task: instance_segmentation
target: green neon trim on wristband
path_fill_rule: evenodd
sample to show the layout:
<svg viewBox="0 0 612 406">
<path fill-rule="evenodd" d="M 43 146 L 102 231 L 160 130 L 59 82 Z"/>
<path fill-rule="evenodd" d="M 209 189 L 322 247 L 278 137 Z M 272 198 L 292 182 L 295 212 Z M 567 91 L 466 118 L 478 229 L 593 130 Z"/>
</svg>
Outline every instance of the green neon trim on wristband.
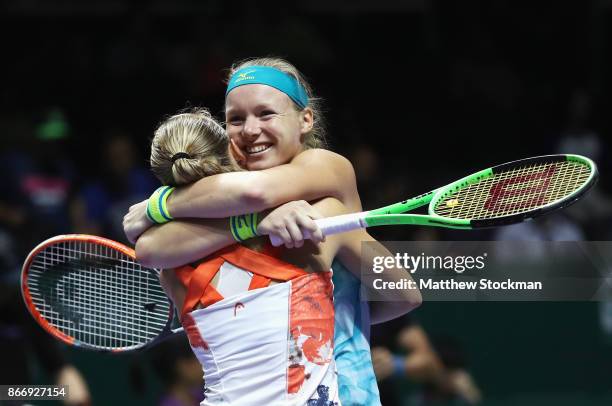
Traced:
<svg viewBox="0 0 612 406">
<path fill-rule="evenodd" d="M 237 217 L 234 216 L 230 217 L 230 229 L 233 237 L 236 241 L 240 242 L 244 241 L 240 238 L 240 236 L 236 227 L 236 218 Z"/>
<path fill-rule="evenodd" d="M 251 228 L 251 232 L 253 236 L 257 236 L 258 235 L 256 229 L 258 213 L 252 213 L 251 216 L 251 225 L 250 223 Z"/>
<path fill-rule="evenodd" d="M 149 220 L 154 223 L 155 223 L 155 219 L 154 221 L 148 202 L 147 204 L 146 215 Z"/>
<path fill-rule="evenodd" d="M 167 205 L 167 200 L 170 195 L 176 188 L 169 186 L 162 186 L 155 191 L 148 200 L 146 214 L 149 219 L 154 223 L 159 224 L 167 223 L 173 219 L 169 212 Z"/>
<path fill-rule="evenodd" d="M 164 218 L 167 221 L 173 220 L 172 219 L 167 211 L 167 199 L 169 195 L 174 189 L 175 188 L 165 188 L 159 196 L 158 205 L 160 213 Z M 170 190 L 170 193 L 167 192 Z"/>
<path fill-rule="evenodd" d="M 249 214 L 234 216 L 230 217 L 230 230 L 234 239 L 239 242 L 242 242 L 248 239 L 258 236 L 256 229 L 258 221 L 258 213 L 253 213 Z"/>
</svg>

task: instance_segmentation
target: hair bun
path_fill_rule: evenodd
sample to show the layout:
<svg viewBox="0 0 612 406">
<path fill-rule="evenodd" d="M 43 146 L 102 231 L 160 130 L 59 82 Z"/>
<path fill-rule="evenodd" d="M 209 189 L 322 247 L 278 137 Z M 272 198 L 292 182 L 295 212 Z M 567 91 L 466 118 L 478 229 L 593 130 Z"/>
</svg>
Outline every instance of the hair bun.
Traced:
<svg viewBox="0 0 612 406">
<path fill-rule="evenodd" d="M 217 159 L 210 157 L 200 161 L 199 163 L 201 167 L 203 172 L 203 176 L 209 176 L 221 173 L 223 172 L 223 168 L 219 163 Z"/>
<path fill-rule="evenodd" d="M 171 157 L 171 161 L 174 163 L 176 160 L 184 158 L 189 159 L 193 158 L 187 153 L 185 152 L 178 152 Z"/>
</svg>

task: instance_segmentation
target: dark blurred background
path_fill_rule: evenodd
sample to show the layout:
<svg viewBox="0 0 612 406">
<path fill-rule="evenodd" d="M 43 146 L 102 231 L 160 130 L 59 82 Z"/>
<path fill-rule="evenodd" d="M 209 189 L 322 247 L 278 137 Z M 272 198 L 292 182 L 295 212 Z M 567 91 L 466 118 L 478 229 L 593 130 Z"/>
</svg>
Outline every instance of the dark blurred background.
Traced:
<svg viewBox="0 0 612 406">
<path fill-rule="evenodd" d="M 0 4 L 0 34 L 2 49 L 0 100 L 0 164 L 4 185 L 0 194 L 0 259 L 2 263 L 2 309 L 1 339 L 5 350 L 29 335 L 28 317 L 15 290 L 20 263 L 32 247 L 49 236 L 70 232 L 91 233 L 125 241 L 119 225 L 128 206 L 147 197 L 158 184 L 148 171 L 149 142 L 155 127 L 165 117 L 187 106 L 206 106 L 222 120 L 225 72 L 233 62 L 247 57 L 271 55 L 284 57 L 299 67 L 324 101 L 332 149 L 350 158 L 356 169 L 364 208 L 372 208 L 432 189 L 487 166 L 529 156 L 562 152 L 584 154 L 597 161 L 602 176 L 596 190 L 579 207 L 525 229 L 505 232 L 460 233 L 401 228 L 374 231 L 378 239 L 511 239 L 523 234 L 535 239 L 611 240 L 612 235 L 609 110 L 612 106 L 612 1 L 602 0 L 524 2 L 505 0 L 468 1 L 314 0 L 299 3 L 247 1 L 6 0 Z M 405 325 L 422 325 L 441 353 L 461 354 L 461 368 L 469 371 L 482 393 L 482 405 L 612 405 L 612 307 L 605 303 L 425 303 Z M 58 359 L 50 361 L 27 348 L 16 362 L 29 365 L 22 378 L 35 382 L 52 381 L 64 365 L 76 365 L 87 382 L 95 404 L 155 404 L 168 377 L 153 372 L 161 356 L 119 357 L 58 349 Z M 466 404 L 465 398 L 431 395 L 431 387 L 397 376 L 380 380 L 386 405 Z M 399 354 L 407 351 L 394 339 L 404 325 L 375 329 L 375 343 Z M 4 376 L 15 376 L 8 363 L 0 362 Z M 38 349 L 55 344 L 33 344 Z"/>
</svg>

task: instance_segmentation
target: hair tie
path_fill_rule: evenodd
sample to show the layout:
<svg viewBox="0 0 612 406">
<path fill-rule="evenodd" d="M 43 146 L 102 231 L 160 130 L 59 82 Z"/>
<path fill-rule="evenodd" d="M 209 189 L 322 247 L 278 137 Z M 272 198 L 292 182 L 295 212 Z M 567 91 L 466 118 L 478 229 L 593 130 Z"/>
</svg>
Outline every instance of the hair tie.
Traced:
<svg viewBox="0 0 612 406">
<path fill-rule="evenodd" d="M 174 163 L 177 160 L 183 158 L 191 159 L 191 157 L 188 153 L 182 152 L 178 152 L 171 157 L 171 161 Z"/>
</svg>

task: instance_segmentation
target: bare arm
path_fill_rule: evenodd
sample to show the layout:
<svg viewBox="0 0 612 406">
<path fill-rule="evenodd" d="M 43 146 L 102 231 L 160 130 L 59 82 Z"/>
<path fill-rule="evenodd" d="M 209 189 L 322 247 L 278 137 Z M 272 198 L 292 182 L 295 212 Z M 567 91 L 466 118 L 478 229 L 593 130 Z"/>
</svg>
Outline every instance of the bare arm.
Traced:
<svg viewBox="0 0 612 406">
<path fill-rule="evenodd" d="M 228 219 L 189 219 L 189 221 L 177 220 L 164 225 L 151 227 L 137 240 L 135 249 L 137 258 L 140 263 L 146 266 L 158 268 L 172 268 L 196 261 L 211 254 L 220 249 L 235 243 L 230 231 Z M 274 234 L 283 240 L 287 248 L 293 248 L 295 242 L 302 246 L 302 230 L 307 230 L 311 236 L 312 241 L 316 244 L 323 240 L 323 236 L 313 220 L 321 217 L 305 200 L 287 203 L 271 211 L 265 210 L 261 215 L 261 221 L 257 229 L 258 235 L 267 235 Z"/>
<path fill-rule="evenodd" d="M 160 268 L 175 267 L 193 262 L 235 242 L 229 231 L 226 219 L 208 220 L 200 220 L 190 219 L 190 222 L 176 221 L 151 228 L 141 236 L 136 245 L 137 258 L 143 265 Z M 367 256 L 390 256 L 389 251 L 375 240 L 364 230 L 359 230 L 344 234 L 337 255 L 344 265 L 361 280 L 362 242 L 369 242 L 372 249 L 367 251 Z M 395 296 L 392 300 L 371 302 L 371 319 L 373 324 L 381 323 L 395 318 L 407 313 L 420 305 L 422 300 L 420 293 L 417 289 L 411 290 L 402 290 L 400 296 Z M 303 227 L 310 219 L 319 217 L 304 208 L 305 202 L 294 202 L 274 211 L 270 218 L 274 217 L 273 223 L 265 233 L 275 233 L 279 228 L 272 225 L 278 221 L 292 233 L 291 228 Z M 380 276 L 386 281 L 395 281 L 405 278 L 410 279 L 410 275 L 401 269 L 388 269 Z M 340 202 L 331 205 L 328 209 L 344 212 L 346 209 Z M 306 215 L 295 217 L 295 208 Z M 285 215 L 278 215 L 286 208 L 292 209 Z M 372 258 L 362 258 L 368 263 L 372 262 Z M 265 225 L 264 220 L 260 226 Z"/>
<path fill-rule="evenodd" d="M 289 164 L 261 171 L 230 173 L 205 178 L 185 188 L 176 190 L 168 200 L 169 211 L 175 218 L 188 217 L 224 217 L 258 211 L 277 206 L 292 200 L 308 200 L 329 196 L 335 196 L 351 211 L 361 211 L 361 205 L 357 191 L 354 171 L 349 161 L 337 154 L 324 150 L 309 150 L 300 154 Z M 187 226 L 187 222 L 174 221 L 154 228 L 158 231 L 141 234 L 152 225 L 146 216 L 146 202 L 142 202 L 131 207 L 124 219 L 124 230 L 129 240 L 136 243 L 137 256 L 145 265 L 161 267 L 177 266 L 193 261 L 232 243 L 231 237 L 224 223 L 202 222 L 195 224 L 195 228 Z M 220 245 L 219 233 L 223 233 L 224 245 Z M 209 239 L 208 232 L 215 234 Z M 139 239 L 141 235 L 146 239 Z"/>
<path fill-rule="evenodd" d="M 353 212 L 361 209 L 357 192 L 354 171 L 349 161 L 339 155 L 327 150 L 315 149 L 305 151 L 296 156 L 291 163 L 260 171 L 227 173 L 204 178 L 189 186 L 177 190 L 168 198 L 168 208 L 173 217 L 178 218 L 190 217 L 201 218 L 219 218 L 252 212 L 257 212 L 295 200 L 313 200 L 325 197 L 335 197 L 343 203 Z"/>
<path fill-rule="evenodd" d="M 366 263 L 373 263 L 373 256 L 390 256 L 392 255 L 383 245 L 379 243 L 364 230 L 358 230 L 346 234 L 346 242 L 340 249 L 338 253 L 338 257 L 343 264 L 357 277 L 361 280 L 361 263 L 362 259 Z M 422 302 L 422 296 L 418 289 L 405 289 L 398 292 L 394 292 L 393 296 L 390 300 L 370 301 L 371 317 L 371 324 L 377 324 L 382 323 L 393 319 L 405 314 L 417 308 Z M 385 270 L 379 277 L 385 281 L 392 282 L 404 279 L 412 279 L 410 274 L 401 269 L 395 268 Z M 367 241 L 370 245 L 368 251 L 362 251 L 362 243 Z M 365 286 L 367 290 L 370 287 Z"/>
<path fill-rule="evenodd" d="M 230 233 L 227 219 L 189 219 L 189 221 L 178 220 L 159 226 L 152 227 L 143 233 L 137 241 L 135 248 L 137 260 L 144 266 L 159 268 L 172 268 L 193 262 L 207 256 L 220 249 L 235 243 Z"/>
</svg>

